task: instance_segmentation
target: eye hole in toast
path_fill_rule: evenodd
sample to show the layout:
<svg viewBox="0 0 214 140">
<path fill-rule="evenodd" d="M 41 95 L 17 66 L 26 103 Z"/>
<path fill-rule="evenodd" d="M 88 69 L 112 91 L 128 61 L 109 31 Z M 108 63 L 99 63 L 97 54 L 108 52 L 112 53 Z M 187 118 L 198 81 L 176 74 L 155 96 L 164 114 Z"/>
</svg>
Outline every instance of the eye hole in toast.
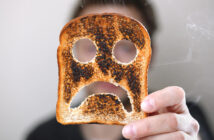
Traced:
<svg viewBox="0 0 214 140">
<path fill-rule="evenodd" d="M 113 57 L 118 61 L 124 63 L 128 63 L 132 61 L 133 61 L 136 56 L 137 52 L 137 50 L 134 44 L 134 43 L 131 42 L 131 41 L 123 39 L 123 40 L 118 41 L 115 45 L 113 49 Z"/>
<path fill-rule="evenodd" d="M 126 90 L 120 87 L 108 82 L 97 81 L 97 82 L 92 83 L 87 86 L 86 86 L 79 90 L 79 91 L 73 98 L 70 107 L 73 108 L 80 106 L 80 105 L 85 99 L 86 98 L 91 95 L 97 93 L 95 94 L 104 93 L 111 93 L 115 95 L 119 98 L 127 112 L 131 112 L 132 111 L 131 106 L 131 104 Z"/>
<path fill-rule="evenodd" d="M 92 42 L 93 41 L 87 38 L 82 38 L 84 39 L 78 39 L 80 40 L 76 41 L 72 49 L 73 56 L 79 61 L 82 62 L 88 62 L 92 60 L 96 55 L 97 52 L 95 44 Z"/>
</svg>

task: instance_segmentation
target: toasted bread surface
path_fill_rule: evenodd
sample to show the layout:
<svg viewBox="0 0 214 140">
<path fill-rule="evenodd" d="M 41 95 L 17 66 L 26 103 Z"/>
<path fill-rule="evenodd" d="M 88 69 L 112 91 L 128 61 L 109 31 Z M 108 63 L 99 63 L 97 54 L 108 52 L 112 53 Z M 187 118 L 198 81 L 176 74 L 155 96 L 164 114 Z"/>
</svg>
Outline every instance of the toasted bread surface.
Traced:
<svg viewBox="0 0 214 140">
<path fill-rule="evenodd" d="M 121 15 L 113 13 L 105 13 L 103 14 L 92 14 L 76 18 L 67 23 L 62 30 L 60 36 L 60 44 L 57 52 L 59 72 L 58 97 L 56 112 L 57 121 L 63 124 L 101 123 L 106 124 L 113 124 L 124 125 L 132 121 L 138 120 L 146 117 L 148 115 L 142 111 L 139 105 L 148 93 L 147 84 L 147 73 L 151 56 L 151 47 L 149 34 L 142 24 L 134 19 Z M 80 89 L 96 81 L 104 81 L 119 85 L 128 91 L 127 92 L 131 104 L 132 110 L 131 112 L 127 112 L 118 97 L 110 93 L 105 93 L 95 94 L 88 97 L 81 103 L 81 105 L 75 108 L 71 108 L 70 105 L 74 97 Z M 79 62 L 72 53 L 72 49 L 76 41 L 83 38 L 87 38 L 94 42 L 97 50 L 97 54 L 92 61 L 85 63 Z M 133 61 L 129 63 L 121 63 L 112 56 L 112 51 L 116 43 L 122 39 L 129 40 L 134 43 L 137 50 L 137 54 Z"/>
</svg>

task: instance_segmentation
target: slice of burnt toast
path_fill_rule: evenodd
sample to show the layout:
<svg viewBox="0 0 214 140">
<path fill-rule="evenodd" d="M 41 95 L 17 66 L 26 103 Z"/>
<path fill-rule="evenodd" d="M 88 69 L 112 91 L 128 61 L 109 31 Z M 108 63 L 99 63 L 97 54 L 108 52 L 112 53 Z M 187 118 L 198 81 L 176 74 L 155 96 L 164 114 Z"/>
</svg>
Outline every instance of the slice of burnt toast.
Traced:
<svg viewBox="0 0 214 140">
<path fill-rule="evenodd" d="M 60 44 L 57 52 L 59 71 L 58 98 L 56 113 L 57 121 L 63 124 L 101 123 L 106 124 L 113 124 L 124 125 L 132 121 L 144 118 L 146 117 L 146 113 L 141 110 L 140 105 L 144 97 L 148 95 L 147 86 L 147 73 L 151 55 L 150 37 L 144 26 L 139 22 L 132 18 L 113 13 L 106 13 L 102 14 L 92 14 L 75 18 L 65 25 L 60 34 Z M 81 104 L 81 105 L 75 108 L 71 108 L 70 105 L 74 97 L 80 89 L 96 81 L 100 81 L 109 82 L 120 86 L 127 90 L 128 97 L 130 101 L 132 110 L 131 112 L 127 112 L 120 100 L 116 95 L 109 93 L 96 94 L 88 96 Z M 83 38 L 87 38 L 93 41 L 96 47 L 97 52 L 95 57 L 92 61 L 85 63 L 80 62 L 74 57 L 72 49 L 75 42 Z M 121 63 L 112 56 L 112 51 L 116 43 L 124 39 L 133 42 L 137 50 L 136 57 L 129 63 Z"/>
</svg>

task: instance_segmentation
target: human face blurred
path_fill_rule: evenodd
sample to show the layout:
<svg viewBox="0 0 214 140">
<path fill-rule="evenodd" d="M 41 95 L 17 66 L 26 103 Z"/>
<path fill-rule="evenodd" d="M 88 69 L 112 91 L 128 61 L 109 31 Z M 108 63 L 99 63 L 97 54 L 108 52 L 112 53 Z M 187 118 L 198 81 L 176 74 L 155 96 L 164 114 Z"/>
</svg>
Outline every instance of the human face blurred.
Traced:
<svg viewBox="0 0 214 140">
<path fill-rule="evenodd" d="M 80 12 L 80 16 L 89 14 L 98 13 L 117 13 L 134 18 L 142 22 L 142 20 L 140 14 L 135 8 L 131 6 L 125 7 L 126 6 L 111 5 L 107 4 L 109 5 L 92 5 L 85 8 Z M 118 42 L 114 48 L 113 53 L 113 54 L 118 61 L 125 63 L 130 62 L 130 60 L 134 59 L 134 58 L 136 54 L 136 49 L 134 45 L 134 44 L 129 41 L 125 40 L 121 40 L 123 41 Z M 101 82 L 96 82 L 88 86 L 87 92 L 89 90 L 89 94 L 94 93 L 113 93 L 117 95 L 122 100 L 124 100 L 127 96 L 126 91 L 120 87 L 107 82 L 105 82 L 99 81 Z M 79 43 L 75 49 L 76 56 L 80 61 L 85 62 L 90 61 L 96 53 L 96 48 L 90 40 L 86 39 L 83 39 L 78 42 Z"/>
</svg>

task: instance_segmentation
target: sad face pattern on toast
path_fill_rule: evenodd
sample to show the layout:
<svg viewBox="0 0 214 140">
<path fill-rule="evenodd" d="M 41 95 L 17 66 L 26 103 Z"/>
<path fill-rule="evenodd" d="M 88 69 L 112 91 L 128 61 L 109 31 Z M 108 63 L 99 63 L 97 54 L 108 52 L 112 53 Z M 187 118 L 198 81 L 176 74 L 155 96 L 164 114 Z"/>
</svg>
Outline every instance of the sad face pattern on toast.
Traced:
<svg viewBox="0 0 214 140">
<path fill-rule="evenodd" d="M 135 112 L 141 112 L 140 103 L 147 91 L 147 72 L 149 60 L 151 55 L 151 50 L 148 54 L 147 50 L 150 49 L 150 40 L 147 32 L 141 24 L 135 20 L 127 17 L 115 14 L 98 14 L 96 15 L 90 15 L 78 18 L 73 20 L 66 25 L 62 31 L 60 37 L 60 50 L 59 52 L 61 57 L 59 63 L 61 63 L 63 67 L 60 68 L 64 71 L 64 79 L 62 79 L 63 85 L 63 99 L 67 104 L 71 103 L 72 99 L 76 94 L 82 87 L 94 82 L 98 81 L 102 81 L 116 83 L 127 90 L 129 95 L 132 106 L 132 110 Z M 78 40 L 83 38 L 87 38 L 94 42 L 97 51 L 96 55 L 93 60 L 87 63 L 81 63 L 74 57 L 72 49 L 74 45 Z M 115 59 L 112 55 L 115 44 L 121 40 L 128 40 L 134 43 L 137 50 L 137 53 L 135 59 L 129 63 L 121 63 Z M 96 95 L 96 98 L 111 99 L 113 103 L 118 102 L 121 104 L 118 98 L 110 98 L 111 95 L 104 95 L 100 96 Z M 87 105 L 94 101 L 89 98 L 87 100 Z M 103 110 L 98 107 L 93 109 Z M 84 111 L 88 113 L 88 109 Z M 105 104 L 99 103 L 103 105 Z"/>
</svg>

